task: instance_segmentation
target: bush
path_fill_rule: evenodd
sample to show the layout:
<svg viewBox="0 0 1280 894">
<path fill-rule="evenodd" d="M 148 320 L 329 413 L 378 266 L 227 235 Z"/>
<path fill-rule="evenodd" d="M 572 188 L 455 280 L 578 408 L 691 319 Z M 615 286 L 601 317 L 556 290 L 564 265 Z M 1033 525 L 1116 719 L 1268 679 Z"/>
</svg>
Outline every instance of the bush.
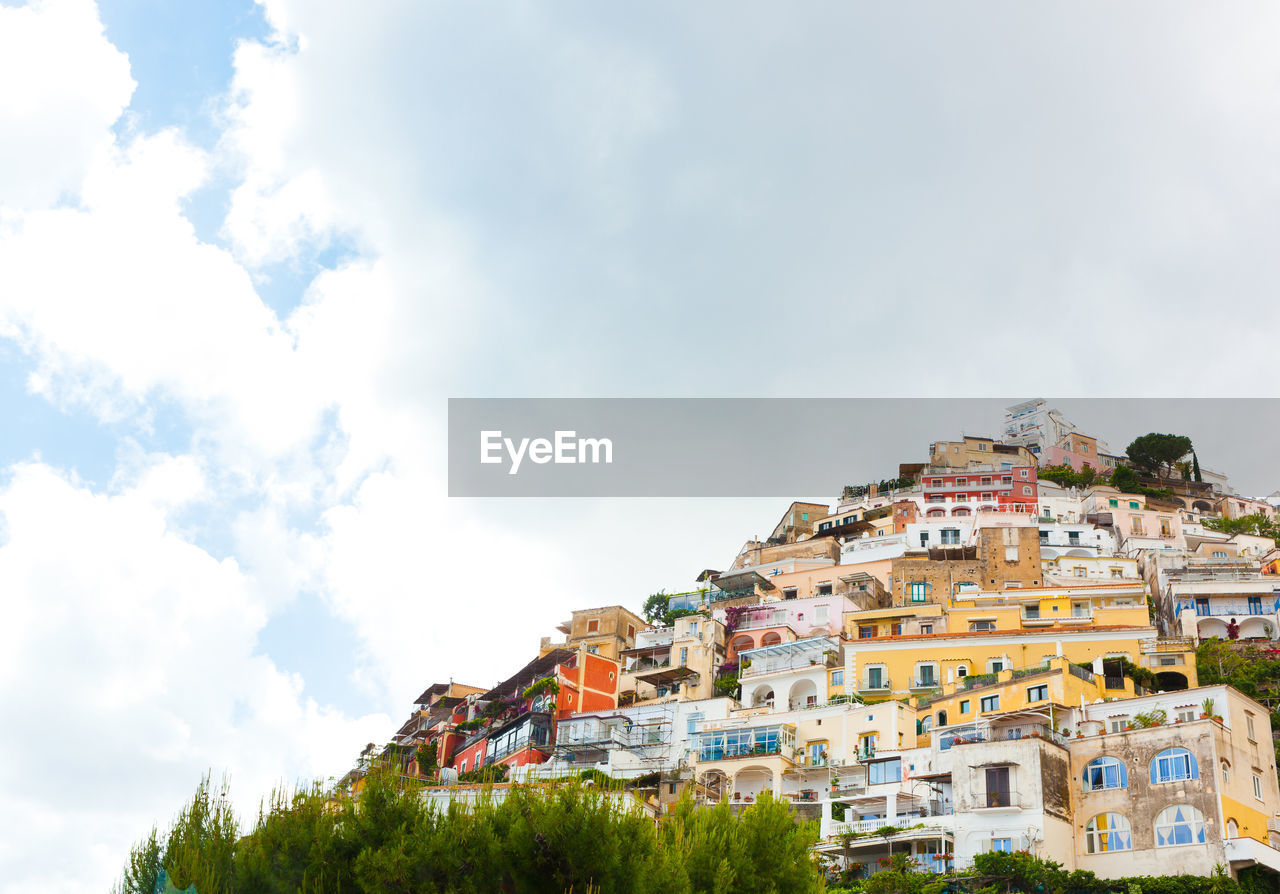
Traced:
<svg viewBox="0 0 1280 894">
<path fill-rule="evenodd" d="M 366 779 L 358 800 L 334 800 L 317 787 L 289 794 L 276 792 L 261 810 L 252 830 L 237 842 L 238 828 L 223 799 L 210 796 L 207 779 L 167 836 L 155 831 L 133 851 L 118 891 L 128 894 L 150 894 L 162 865 L 181 884 L 195 883 L 200 894 L 421 891 L 457 894 L 533 894 L 594 891 L 621 894 L 690 894 L 701 891 L 820 893 L 823 876 L 810 851 L 817 838 L 816 823 L 797 825 L 789 807 L 766 794 L 735 817 L 727 804 L 701 810 L 686 798 L 658 828 L 646 813 L 626 807 L 628 795 L 579 784 L 510 787 L 501 802 L 491 793 L 470 807 L 458 801 L 443 809 L 421 798 L 421 784 L 376 768 Z"/>
</svg>

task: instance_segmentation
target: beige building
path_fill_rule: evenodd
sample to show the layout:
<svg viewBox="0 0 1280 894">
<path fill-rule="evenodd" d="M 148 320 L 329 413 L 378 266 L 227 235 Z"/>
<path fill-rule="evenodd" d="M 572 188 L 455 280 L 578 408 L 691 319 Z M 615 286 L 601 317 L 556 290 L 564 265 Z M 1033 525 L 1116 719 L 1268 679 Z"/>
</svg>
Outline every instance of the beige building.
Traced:
<svg viewBox="0 0 1280 894">
<path fill-rule="evenodd" d="M 677 619 L 671 627 L 648 629 L 639 633 L 635 644 L 622 652 L 623 668 L 619 683 L 619 699 L 622 704 L 642 704 L 665 699 L 684 701 L 713 698 L 716 669 L 725 661 L 725 629 L 723 624 L 702 614 L 696 614 Z"/>
<path fill-rule="evenodd" d="M 565 641 L 553 642 L 550 637 L 543 637 L 540 644 L 540 655 L 544 655 L 554 649 L 578 650 L 581 646 L 585 651 L 618 661 L 623 651 L 634 645 L 637 633 L 649 625 L 641 617 L 620 605 L 572 611 L 571 619 L 558 625 L 556 629 L 565 634 Z"/>
</svg>

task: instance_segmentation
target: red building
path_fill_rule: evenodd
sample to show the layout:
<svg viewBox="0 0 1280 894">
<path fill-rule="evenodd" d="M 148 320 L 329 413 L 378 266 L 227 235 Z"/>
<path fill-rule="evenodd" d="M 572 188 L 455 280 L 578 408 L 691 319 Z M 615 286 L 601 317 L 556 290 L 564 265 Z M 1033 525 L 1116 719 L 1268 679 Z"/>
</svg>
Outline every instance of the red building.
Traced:
<svg viewBox="0 0 1280 894">
<path fill-rule="evenodd" d="M 921 476 L 925 514 L 926 518 L 966 516 L 978 511 L 1022 512 L 1034 514 L 1038 512 L 1038 493 L 1036 467 L 1027 465 L 1011 465 L 1007 468 L 991 466 L 963 469 L 936 467 L 924 469 Z"/>
<path fill-rule="evenodd" d="M 510 678 L 477 698 L 476 704 L 489 719 L 485 727 L 473 733 L 457 748 L 450 765 L 461 772 L 496 764 L 516 766 L 547 761 L 554 750 L 556 722 L 574 713 L 617 708 L 617 690 L 620 667 L 617 661 L 583 650 L 555 649 L 532 661 Z M 541 692 L 526 697 L 525 692 L 545 679 Z"/>
</svg>

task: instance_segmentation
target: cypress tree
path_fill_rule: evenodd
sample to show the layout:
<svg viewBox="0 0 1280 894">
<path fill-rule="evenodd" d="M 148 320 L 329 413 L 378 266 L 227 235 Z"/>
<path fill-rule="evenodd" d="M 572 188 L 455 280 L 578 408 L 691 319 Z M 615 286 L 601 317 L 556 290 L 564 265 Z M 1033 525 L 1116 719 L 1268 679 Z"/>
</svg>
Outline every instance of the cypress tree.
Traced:
<svg viewBox="0 0 1280 894">
<path fill-rule="evenodd" d="M 1194 451 L 1193 454 L 1193 478 L 1195 482 L 1199 482 L 1203 481 L 1200 467 L 1198 461 L 1198 457 Z"/>
</svg>

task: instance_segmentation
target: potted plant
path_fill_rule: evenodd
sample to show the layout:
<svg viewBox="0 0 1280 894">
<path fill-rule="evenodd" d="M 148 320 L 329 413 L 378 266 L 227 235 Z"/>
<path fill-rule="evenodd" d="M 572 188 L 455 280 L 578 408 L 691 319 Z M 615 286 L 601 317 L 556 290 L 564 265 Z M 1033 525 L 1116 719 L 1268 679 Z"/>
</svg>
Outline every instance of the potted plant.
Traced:
<svg viewBox="0 0 1280 894">
<path fill-rule="evenodd" d="M 1214 700 L 1213 698 L 1207 698 L 1202 702 L 1201 709 L 1200 719 L 1208 719 L 1213 716 Z"/>
</svg>

